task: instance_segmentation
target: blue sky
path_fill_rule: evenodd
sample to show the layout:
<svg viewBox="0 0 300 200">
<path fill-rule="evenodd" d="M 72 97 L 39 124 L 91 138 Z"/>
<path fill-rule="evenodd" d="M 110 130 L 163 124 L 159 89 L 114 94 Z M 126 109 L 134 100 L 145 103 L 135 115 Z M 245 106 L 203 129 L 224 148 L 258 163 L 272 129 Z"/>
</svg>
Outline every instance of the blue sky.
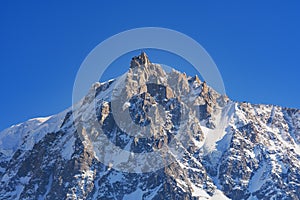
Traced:
<svg viewBox="0 0 300 200">
<path fill-rule="evenodd" d="M 42 1 L 1 1 L 0 10 L 0 56 L 1 60 L 0 77 L 1 100 L 0 105 L 0 130 L 33 117 L 52 115 L 70 106 L 72 102 L 72 88 L 76 73 L 86 55 L 100 42 L 113 35 L 132 28 L 152 26 L 170 28 L 184 33 L 198 41 L 207 51 L 215 61 L 222 75 L 228 96 L 233 100 L 260 103 L 275 104 L 287 107 L 300 108 L 299 80 L 300 32 L 300 3 L 295 1 L 193 1 L 182 3 L 171 1 L 130 1 L 126 2 L 108 1 L 55 1 L 43 2 Z M 157 62 L 162 59 L 155 55 L 152 61 Z"/>
</svg>

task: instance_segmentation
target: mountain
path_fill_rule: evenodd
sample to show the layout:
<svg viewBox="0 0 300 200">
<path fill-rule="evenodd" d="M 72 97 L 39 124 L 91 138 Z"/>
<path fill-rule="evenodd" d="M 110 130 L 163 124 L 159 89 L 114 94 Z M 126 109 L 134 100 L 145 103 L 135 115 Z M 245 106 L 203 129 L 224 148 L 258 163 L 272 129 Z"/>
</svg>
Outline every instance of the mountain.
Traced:
<svg viewBox="0 0 300 200">
<path fill-rule="evenodd" d="M 270 105 L 257 105 L 232 101 L 227 96 L 219 94 L 199 79 L 174 70 L 166 72 L 160 65 L 151 63 L 146 54 L 142 54 L 132 59 L 127 73 L 115 79 L 102 83 L 95 83 L 82 100 L 72 107 L 58 114 L 45 118 L 32 119 L 4 130 L 0 134 L 0 200 L 27 199 L 90 199 L 253 199 L 300 199 L 300 110 Z"/>
</svg>

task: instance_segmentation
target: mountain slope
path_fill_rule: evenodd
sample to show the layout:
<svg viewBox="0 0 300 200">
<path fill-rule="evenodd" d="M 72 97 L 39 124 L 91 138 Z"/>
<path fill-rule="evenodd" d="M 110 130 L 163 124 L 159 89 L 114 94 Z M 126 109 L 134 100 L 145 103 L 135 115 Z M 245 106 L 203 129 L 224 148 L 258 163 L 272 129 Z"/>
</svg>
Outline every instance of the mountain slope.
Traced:
<svg viewBox="0 0 300 200">
<path fill-rule="evenodd" d="M 196 77 L 190 77 L 177 71 L 165 72 L 159 65 L 151 63 L 145 54 L 132 59 L 129 71 L 122 76 L 104 83 L 95 83 L 81 102 L 61 113 L 44 119 L 33 119 L 0 132 L 0 199 L 149 199 L 300 199 L 300 111 L 271 105 L 257 105 L 235 102 L 219 94 Z M 123 151 L 118 152 L 108 144 L 111 143 Z"/>
</svg>

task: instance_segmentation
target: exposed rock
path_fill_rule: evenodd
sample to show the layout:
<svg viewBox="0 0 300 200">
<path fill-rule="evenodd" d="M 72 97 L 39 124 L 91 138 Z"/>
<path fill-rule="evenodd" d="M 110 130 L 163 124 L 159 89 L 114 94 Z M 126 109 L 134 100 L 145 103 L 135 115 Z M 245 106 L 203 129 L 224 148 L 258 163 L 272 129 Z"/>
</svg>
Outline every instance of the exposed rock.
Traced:
<svg viewBox="0 0 300 200">
<path fill-rule="evenodd" d="M 146 65 L 150 64 L 150 62 L 148 58 L 148 57 L 145 52 L 143 52 L 138 56 L 136 56 L 132 58 L 130 65 L 131 68 L 138 67 L 142 65 Z"/>
</svg>

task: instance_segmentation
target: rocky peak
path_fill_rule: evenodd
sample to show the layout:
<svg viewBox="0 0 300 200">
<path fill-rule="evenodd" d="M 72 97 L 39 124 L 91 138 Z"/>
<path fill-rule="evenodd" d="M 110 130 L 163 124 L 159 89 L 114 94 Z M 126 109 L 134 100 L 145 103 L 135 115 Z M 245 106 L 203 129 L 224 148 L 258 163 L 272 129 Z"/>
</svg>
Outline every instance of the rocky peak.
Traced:
<svg viewBox="0 0 300 200">
<path fill-rule="evenodd" d="M 131 61 L 130 68 L 134 68 L 142 65 L 147 65 L 151 63 L 149 60 L 149 59 L 145 52 L 140 52 L 142 53 L 138 56 L 134 56 Z"/>
<path fill-rule="evenodd" d="M 220 95 L 196 76 L 192 77 L 178 71 L 165 72 L 160 65 L 151 63 L 144 52 L 132 59 L 129 73 L 104 83 L 95 83 L 81 103 L 63 112 L 38 122 L 32 120 L 9 128 L 0 133 L 0 199 L 14 200 L 21 199 L 191 199 L 300 199 L 300 110 L 283 108 L 276 106 L 233 102 L 226 96 Z M 115 153 L 110 144 L 117 146 L 119 150 Z M 163 160 L 160 156 L 151 153 L 162 151 Z M 120 156 L 123 151 L 131 152 L 126 156 Z M 103 159 L 109 159 L 109 164 L 103 164 Z M 170 158 L 173 162 L 160 164 Z"/>
<path fill-rule="evenodd" d="M 208 88 L 206 82 L 207 81 L 204 81 L 202 87 L 202 91 L 204 94 L 208 93 Z"/>
</svg>

